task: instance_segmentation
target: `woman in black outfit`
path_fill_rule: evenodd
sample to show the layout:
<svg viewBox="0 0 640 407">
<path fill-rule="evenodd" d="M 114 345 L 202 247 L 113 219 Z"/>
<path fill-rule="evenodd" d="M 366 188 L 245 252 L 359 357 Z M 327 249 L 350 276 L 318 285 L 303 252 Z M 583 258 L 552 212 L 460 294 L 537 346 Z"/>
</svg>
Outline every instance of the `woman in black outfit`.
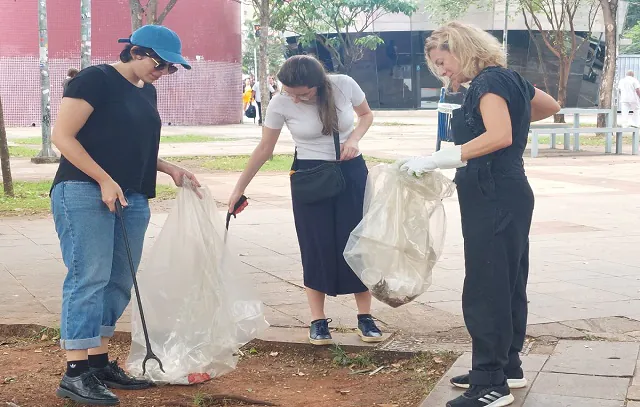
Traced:
<svg viewBox="0 0 640 407">
<path fill-rule="evenodd" d="M 468 25 L 452 22 L 436 30 L 426 41 L 425 52 L 430 69 L 446 83 L 469 83 L 462 107 L 454 111 L 451 120 L 455 147 L 443 149 L 429 156 L 410 159 L 402 167 L 412 174 L 419 175 L 437 168 L 457 168 L 455 177 L 461 213 L 465 261 L 465 279 L 462 298 L 464 319 L 472 340 L 472 369 L 469 374 L 451 379 L 453 385 L 468 389 L 463 395 L 447 403 L 447 407 L 499 407 L 509 405 L 515 400 L 509 389 L 526 386 L 519 355 L 524 343 L 527 317 L 526 287 L 529 268 L 529 235 L 534 205 L 534 196 L 526 177 L 522 157 L 527 144 L 530 122 L 546 118 L 558 112 L 560 107 L 552 97 L 534 87 L 514 71 L 506 68 L 506 58 L 499 42 L 489 33 Z"/>
</svg>

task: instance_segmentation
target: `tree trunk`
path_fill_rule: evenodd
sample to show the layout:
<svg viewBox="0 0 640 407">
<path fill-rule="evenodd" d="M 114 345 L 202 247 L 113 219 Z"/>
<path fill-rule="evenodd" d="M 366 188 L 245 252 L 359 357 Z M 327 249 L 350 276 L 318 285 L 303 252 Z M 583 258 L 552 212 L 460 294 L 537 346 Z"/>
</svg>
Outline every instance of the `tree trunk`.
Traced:
<svg viewBox="0 0 640 407">
<path fill-rule="evenodd" d="M 2 173 L 4 192 L 5 196 L 13 197 L 14 195 L 12 177 L 10 167 L 10 161 L 7 138 L 5 125 L 1 97 L 0 100 L 0 161 Z"/>
<path fill-rule="evenodd" d="M 605 56 L 604 63 L 599 91 L 599 108 L 611 108 L 613 100 L 613 92 L 616 69 L 617 49 L 617 16 L 618 0 L 600 0 L 603 13 L 605 30 Z M 606 119 L 605 115 L 598 115 L 598 127 L 606 127 Z"/>
<path fill-rule="evenodd" d="M 81 0 L 81 70 L 91 65 L 91 0 Z"/>
<path fill-rule="evenodd" d="M 571 60 L 563 56 L 563 57 L 559 59 L 559 72 L 558 91 L 557 100 L 561 107 L 566 107 L 567 92 L 568 80 L 570 70 Z M 565 123 L 564 115 L 560 114 L 556 114 L 554 117 L 554 123 Z"/>
<path fill-rule="evenodd" d="M 269 86 L 267 78 L 268 74 L 268 41 L 270 17 L 270 4 L 269 0 L 261 0 L 259 13 L 260 19 L 260 31 L 258 57 L 258 80 L 260 84 L 261 108 L 261 116 L 264 124 L 266 116 L 266 112 L 270 98 Z"/>
<path fill-rule="evenodd" d="M 139 28 L 143 25 L 143 12 L 142 7 L 139 0 L 129 0 L 131 18 L 132 32 L 136 31 Z"/>
<path fill-rule="evenodd" d="M 53 150 L 51 146 L 51 128 L 50 81 L 48 55 L 48 34 L 47 15 L 46 0 L 40 0 L 38 3 L 39 21 L 39 61 L 40 73 L 41 95 L 41 123 L 42 149 L 36 157 L 32 158 L 31 162 L 38 163 L 49 163 L 58 161 L 57 155 Z"/>
<path fill-rule="evenodd" d="M 145 11 L 146 19 L 146 23 L 149 24 L 156 24 L 157 22 L 157 0 L 149 0 L 148 4 Z"/>
</svg>

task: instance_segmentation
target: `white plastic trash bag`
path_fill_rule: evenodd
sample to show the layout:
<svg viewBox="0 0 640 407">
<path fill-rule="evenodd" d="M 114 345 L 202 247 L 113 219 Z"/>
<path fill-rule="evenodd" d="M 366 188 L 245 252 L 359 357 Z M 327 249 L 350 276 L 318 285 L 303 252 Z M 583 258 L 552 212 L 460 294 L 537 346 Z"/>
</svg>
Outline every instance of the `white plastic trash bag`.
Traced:
<svg viewBox="0 0 640 407">
<path fill-rule="evenodd" d="M 137 277 L 152 349 L 162 362 L 166 373 L 162 373 L 155 361 L 147 361 L 145 377 L 158 383 L 191 384 L 202 382 L 235 369 L 240 347 L 257 336 L 268 325 L 264 317 L 263 305 L 242 274 L 239 259 L 230 253 L 224 243 L 224 223 L 208 188 L 198 188 L 204 199 L 198 197 L 193 186 L 189 183 L 179 190 L 176 202 L 153 246 L 148 261 Z M 145 341 L 137 304 L 134 299 L 131 328 L 132 341 L 127 367 L 132 375 L 142 376 L 142 363 L 146 353 Z"/>
<path fill-rule="evenodd" d="M 441 200 L 452 195 L 455 190 L 455 184 L 438 171 L 426 173 L 420 177 L 412 176 L 401 170 L 397 164 L 381 164 L 371 169 L 367 181 L 364 205 L 364 218 L 351 234 L 344 252 L 344 256 L 348 264 L 377 299 L 393 307 L 398 307 L 408 303 L 426 291 L 431 283 L 433 269 L 442 251 L 446 229 L 446 214 Z"/>
</svg>

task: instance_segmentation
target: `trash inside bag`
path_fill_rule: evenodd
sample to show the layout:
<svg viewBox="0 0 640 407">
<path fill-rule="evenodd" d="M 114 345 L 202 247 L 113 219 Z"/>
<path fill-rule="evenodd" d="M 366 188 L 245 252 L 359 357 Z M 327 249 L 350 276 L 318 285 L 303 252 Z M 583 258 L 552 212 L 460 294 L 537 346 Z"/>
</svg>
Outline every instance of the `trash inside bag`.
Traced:
<svg viewBox="0 0 640 407">
<path fill-rule="evenodd" d="M 410 302 L 427 290 L 432 283 L 432 271 L 442 251 L 446 229 L 446 217 L 442 200 L 452 195 L 455 190 L 455 184 L 438 171 L 429 172 L 419 177 L 412 176 L 400 170 L 398 164 L 381 164 L 371 169 L 367 181 L 365 196 L 363 219 L 351 234 L 344 251 L 345 260 L 371 292 L 375 298 L 395 308 Z"/>
<path fill-rule="evenodd" d="M 162 362 L 166 373 L 162 372 L 154 361 L 148 362 L 145 377 L 159 384 L 190 384 L 199 383 L 232 371 L 236 366 L 240 347 L 254 338 L 268 326 L 264 316 L 263 304 L 258 300 L 258 296 L 252 289 L 253 285 L 242 272 L 243 268 L 238 258 L 230 253 L 224 242 L 225 229 L 223 219 L 209 190 L 205 188 L 197 189 L 203 198 L 198 197 L 192 184 L 185 180 L 186 185 L 179 190 L 176 202 L 153 246 L 147 261 L 137 275 L 141 298 L 152 349 Z M 129 372 L 138 377 L 142 375 L 142 363 L 146 353 L 145 341 L 138 308 L 134 300 L 131 327 L 132 342 L 127 364 Z"/>
</svg>

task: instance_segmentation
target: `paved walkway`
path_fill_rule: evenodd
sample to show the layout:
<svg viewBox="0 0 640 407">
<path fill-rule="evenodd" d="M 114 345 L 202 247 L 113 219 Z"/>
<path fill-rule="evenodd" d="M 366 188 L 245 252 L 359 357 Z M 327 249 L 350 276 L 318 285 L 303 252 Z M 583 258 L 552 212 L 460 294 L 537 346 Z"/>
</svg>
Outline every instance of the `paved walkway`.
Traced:
<svg viewBox="0 0 640 407">
<path fill-rule="evenodd" d="M 533 337 L 585 338 L 593 337 L 632 342 L 640 339 L 640 266 L 637 253 L 640 246 L 640 157 L 604 155 L 600 153 L 566 153 L 546 152 L 546 157 L 525 159 L 529 178 L 536 195 L 536 207 L 531 235 L 530 312 L 528 333 Z M 268 322 L 277 327 L 305 327 L 310 318 L 303 289 L 300 259 L 294 228 L 286 174 L 261 174 L 249 186 L 250 208 L 231 225 L 233 250 L 237 253 L 266 305 Z M 638 351 L 637 344 L 601 344 L 596 342 L 565 344 L 561 342 L 556 349 L 538 348 L 525 357 L 533 383 L 524 407 L 623 406 L 626 387 L 634 374 Z M 59 317 L 61 286 L 65 273 L 51 217 L 35 219 L 12 218 L 0 219 L 0 324 L 30 323 L 56 325 Z M 374 301 L 373 312 L 388 332 L 396 332 L 396 336 L 382 346 L 386 350 L 446 349 L 469 350 L 469 342 L 464 327 L 460 302 L 464 271 L 463 249 L 458 205 L 455 196 L 445 201 L 448 220 L 446 248 L 434 272 L 433 283 L 429 291 L 408 305 L 395 309 Z M 364 154 L 392 158 L 432 151 L 435 145 L 431 121 L 425 119 L 414 126 L 379 126 L 371 131 L 361 146 Z M 216 128 L 187 129 L 192 133 L 234 137 L 238 141 L 228 142 L 162 145 L 161 155 L 245 154 L 251 151 L 259 138 L 259 129 L 249 124 Z M 356 305 L 350 296 L 327 299 L 327 313 L 336 328 L 354 328 Z M 209 187 L 218 201 L 225 202 L 239 174 L 198 173 L 200 181 Z M 33 165 L 27 160 L 12 160 L 12 171 L 15 179 L 51 179 L 56 165 Z M 154 240 L 167 217 L 167 213 L 154 213 L 148 233 L 141 273 L 147 272 L 145 265 Z M 442 400 L 451 398 L 451 389 L 442 383 L 424 406 L 442 406 Z M 608 370 L 589 360 L 588 355 L 610 358 L 602 361 L 627 370 Z M 277 152 L 291 152 L 291 137 L 284 133 Z M 569 361 L 584 360 L 589 362 L 576 366 L 564 363 L 562 357 L 567 351 L 572 355 Z M 468 356 L 464 356 L 450 373 L 468 369 Z M 121 330 L 129 329 L 128 313 L 118 325 Z M 12 138 L 32 135 L 17 132 L 10 133 Z M 164 129 L 184 135 L 185 129 Z M 163 175 L 159 182 L 170 182 Z M 627 407 L 640 407 L 630 402 Z"/>
<path fill-rule="evenodd" d="M 638 176 L 638 160 L 632 157 L 597 156 L 593 157 L 536 159 L 528 161 L 528 173 L 537 197 L 531 241 L 530 314 L 529 324 L 534 324 L 612 316 L 640 319 L 640 266 L 637 256 L 640 239 L 640 180 Z M 246 193 L 251 199 L 251 207 L 231 225 L 231 231 L 238 239 L 237 249 L 248 270 L 252 271 L 265 303 L 269 306 L 270 320 L 274 325 L 289 326 L 305 325 L 309 318 L 301 277 L 301 267 L 292 216 L 286 174 L 258 175 Z M 51 218 L 28 220 L 13 218 L 0 221 L 0 323 L 25 322 L 56 323 L 60 302 L 60 285 L 65 272 Z M 396 309 L 374 302 L 374 313 L 391 329 L 429 333 L 463 326 L 460 301 L 463 278 L 462 240 L 456 198 L 445 201 L 448 218 L 447 245 L 434 274 L 433 285 L 428 292 L 409 305 Z M 328 301 L 327 311 L 334 321 L 334 326 L 353 326 L 356 307 L 352 297 L 339 297 Z M 237 174 L 200 174 L 201 181 L 209 186 L 218 200 L 225 202 L 237 178 Z M 34 166 L 27 162 L 16 162 L 13 167 L 16 178 L 46 178 L 42 171 L 48 171 L 50 176 L 56 166 Z M 167 215 L 154 214 L 147 238 L 147 254 Z"/>
<path fill-rule="evenodd" d="M 522 357 L 524 370 L 529 383 L 527 388 L 513 391 L 516 401 L 512 406 L 521 407 L 640 407 L 640 373 L 637 369 L 640 344 L 625 342 L 560 341 L 551 354 L 530 354 Z M 420 407 L 429 407 L 444 406 L 446 402 L 458 396 L 463 391 L 453 388 L 449 383 L 449 378 L 468 372 L 471 365 L 471 354 L 465 353 L 458 360 L 423 403 Z"/>
</svg>

